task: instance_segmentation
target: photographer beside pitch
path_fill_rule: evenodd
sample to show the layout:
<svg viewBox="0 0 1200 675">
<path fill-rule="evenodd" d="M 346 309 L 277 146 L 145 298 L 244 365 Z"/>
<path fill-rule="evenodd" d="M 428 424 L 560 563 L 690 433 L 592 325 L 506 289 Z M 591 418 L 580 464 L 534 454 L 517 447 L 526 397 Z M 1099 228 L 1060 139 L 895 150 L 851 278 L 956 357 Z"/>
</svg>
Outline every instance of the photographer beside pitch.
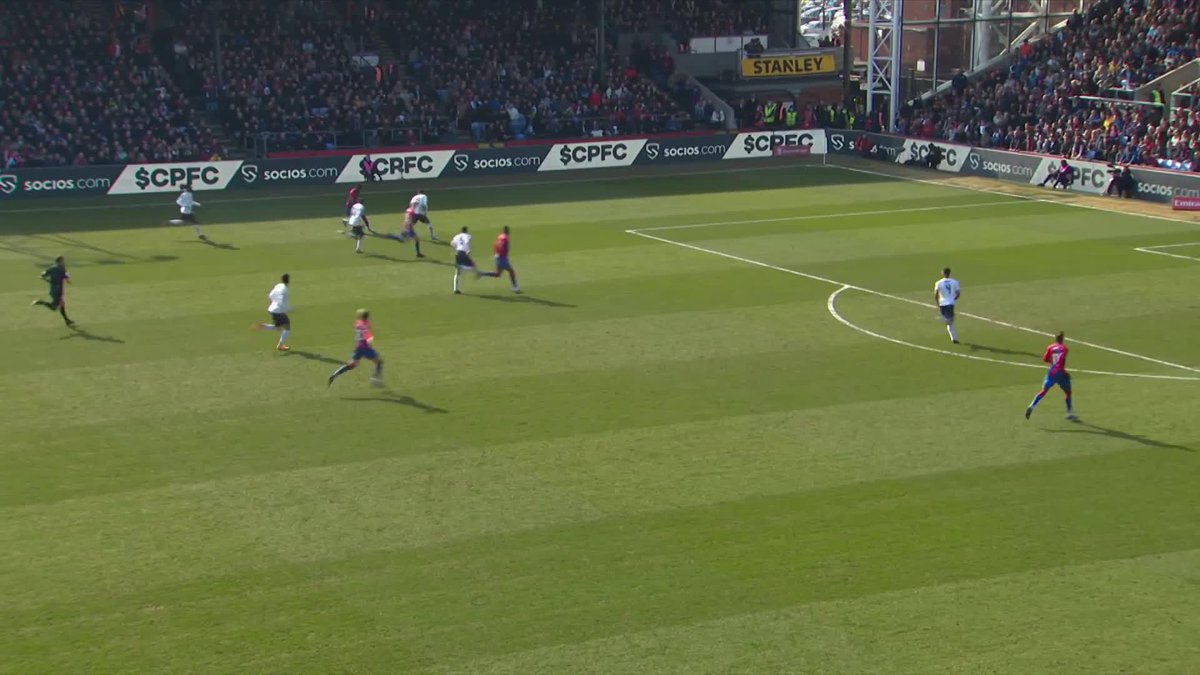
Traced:
<svg viewBox="0 0 1200 675">
<path fill-rule="evenodd" d="M 1128 199 L 1134 196 L 1136 184 L 1129 166 L 1124 166 L 1119 168 L 1114 164 L 1110 164 L 1108 172 L 1110 179 L 1105 194 L 1111 196 L 1115 193 L 1118 197 L 1122 197 Z"/>
</svg>

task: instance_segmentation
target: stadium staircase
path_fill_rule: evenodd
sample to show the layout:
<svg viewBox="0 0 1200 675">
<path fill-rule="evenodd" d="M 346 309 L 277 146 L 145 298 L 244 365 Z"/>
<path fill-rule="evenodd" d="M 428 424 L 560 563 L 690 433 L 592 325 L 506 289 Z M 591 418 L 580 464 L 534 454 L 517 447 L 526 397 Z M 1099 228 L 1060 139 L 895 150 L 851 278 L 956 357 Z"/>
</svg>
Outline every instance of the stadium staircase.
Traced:
<svg viewBox="0 0 1200 675">
<path fill-rule="evenodd" d="M 399 55 L 378 29 L 378 25 L 376 24 L 371 26 L 370 35 L 376 48 L 380 66 L 385 67 L 395 63 L 400 73 L 405 71 L 406 63 Z"/>
</svg>

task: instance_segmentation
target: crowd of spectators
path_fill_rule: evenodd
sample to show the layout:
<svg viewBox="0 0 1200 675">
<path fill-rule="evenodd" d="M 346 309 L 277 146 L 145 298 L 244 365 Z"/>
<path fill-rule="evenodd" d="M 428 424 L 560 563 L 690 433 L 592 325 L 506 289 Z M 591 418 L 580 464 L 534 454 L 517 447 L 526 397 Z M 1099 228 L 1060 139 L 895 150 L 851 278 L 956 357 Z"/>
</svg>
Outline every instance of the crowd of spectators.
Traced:
<svg viewBox="0 0 1200 675">
<path fill-rule="evenodd" d="M 1037 43 L 1026 42 L 1017 49 L 1006 69 L 995 70 L 971 84 L 963 73 L 955 76 L 948 94 L 926 103 L 918 101 L 905 105 L 894 130 L 898 133 L 1014 150 L 1039 152 L 1100 161 L 1198 168 L 1194 114 L 1180 115 L 1181 124 L 1166 125 L 1163 107 L 1094 101 L 1079 97 L 1124 98 L 1134 89 L 1200 54 L 1200 4 L 1193 0 L 1098 0 L 1085 15 L 1076 13 L 1062 30 Z"/>
<path fill-rule="evenodd" d="M 498 3 L 491 0 L 460 0 L 451 6 L 432 0 L 423 0 L 399 9 L 379 7 L 380 31 L 393 47 L 409 46 L 403 56 L 405 74 L 413 83 L 412 91 L 430 113 L 447 115 L 459 131 L 484 142 L 540 136 L 548 137 L 595 136 L 616 133 L 663 131 L 689 127 L 694 121 L 679 100 L 691 101 L 691 91 L 680 92 L 677 81 L 671 80 L 673 63 L 664 52 L 641 48 L 626 60 L 616 55 L 616 43 L 607 42 L 604 62 L 598 60 L 596 19 L 571 3 L 519 0 Z M 412 26 L 420 26 L 421 41 L 412 41 Z"/>
<path fill-rule="evenodd" d="M 227 134 L 244 144 L 258 137 L 267 138 L 270 150 L 319 149 L 344 144 L 364 144 L 375 130 L 408 126 L 412 110 L 386 69 L 375 70 L 354 56 L 366 44 L 367 28 L 363 21 L 352 21 L 331 3 L 314 0 L 226 0 L 217 11 L 207 0 L 181 0 L 176 4 L 177 28 L 160 52 L 163 60 L 194 97 L 220 116 Z"/>
<path fill-rule="evenodd" d="M 93 16 L 75 5 L 55 0 L 35 2 L 7 2 L 0 5 L 0 137 L 4 168 L 207 159 L 216 149 L 212 137 L 191 111 L 187 100 L 155 61 L 144 25 L 145 15 L 130 14 L 125 22 L 106 15 Z"/>
<path fill-rule="evenodd" d="M 135 2 L 82 4 L 48 0 L 0 4 L 0 137 L 7 166 L 197 160 L 218 155 L 217 143 L 204 120 L 209 117 L 231 142 L 245 149 L 283 150 L 432 143 L 470 138 L 487 141 L 541 137 L 577 137 L 688 130 L 700 126 L 723 127 L 725 115 L 706 101 L 690 78 L 675 72 L 669 49 L 638 43 L 624 56 L 617 48 L 616 31 L 657 21 L 701 35 L 761 29 L 761 17 L 739 2 L 723 15 L 716 0 L 613 0 L 606 16 L 609 40 L 599 50 L 597 17 L 577 3 L 549 0 L 411 0 L 402 6 L 378 1 L 331 3 L 320 0 L 161 0 L 153 4 L 158 20 L 151 21 L 145 6 L 117 17 L 108 15 L 110 7 L 140 7 Z M 382 51 L 383 63 L 370 60 Z"/>
</svg>

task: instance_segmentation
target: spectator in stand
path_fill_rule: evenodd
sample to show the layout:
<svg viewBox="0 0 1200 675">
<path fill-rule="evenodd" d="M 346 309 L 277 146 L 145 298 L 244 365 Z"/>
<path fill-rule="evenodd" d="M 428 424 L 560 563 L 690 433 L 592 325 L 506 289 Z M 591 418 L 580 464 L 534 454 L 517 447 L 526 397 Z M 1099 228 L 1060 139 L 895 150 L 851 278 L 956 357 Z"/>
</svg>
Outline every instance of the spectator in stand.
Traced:
<svg viewBox="0 0 1200 675">
<path fill-rule="evenodd" d="M 985 74 L 973 85 L 955 75 L 949 94 L 932 102 L 908 107 L 894 128 L 897 133 L 1023 151 L 1065 155 L 1079 159 L 1168 165 L 1181 169 L 1195 152 L 1196 135 L 1181 124 L 1164 125 L 1162 110 L 1156 106 L 1089 103 L 1079 96 L 1127 97 L 1132 90 L 1200 54 L 1200 4 L 1192 0 L 1100 0 L 1085 15 L 1074 13 L 1063 30 L 1037 43 L 1023 42 L 1006 68 Z"/>
<path fill-rule="evenodd" d="M 0 139 L 6 167 L 78 165 L 132 162 L 161 162 L 206 159 L 215 149 L 215 141 L 189 110 L 187 101 L 152 57 L 144 22 L 131 19 L 117 26 L 104 14 L 94 16 L 77 5 L 51 0 L 35 3 L 17 2 L 0 4 L 0 25 L 22 27 L 6 35 L 7 47 L 0 61 Z"/>
</svg>

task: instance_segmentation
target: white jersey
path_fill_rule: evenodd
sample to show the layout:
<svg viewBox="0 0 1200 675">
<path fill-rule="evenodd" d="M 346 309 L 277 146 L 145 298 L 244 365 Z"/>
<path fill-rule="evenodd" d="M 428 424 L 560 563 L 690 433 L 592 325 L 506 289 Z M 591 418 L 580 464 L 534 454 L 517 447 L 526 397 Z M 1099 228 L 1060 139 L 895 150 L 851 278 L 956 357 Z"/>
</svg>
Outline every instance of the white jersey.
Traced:
<svg viewBox="0 0 1200 675">
<path fill-rule="evenodd" d="M 955 304 L 960 292 L 960 283 L 952 278 L 946 277 L 938 280 L 935 284 L 935 292 L 937 296 L 939 306 L 952 306 Z"/>
<path fill-rule="evenodd" d="M 451 245 L 454 251 L 469 254 L 470 252 L 471 235 L 467 233 L 459 233 L 452 238 Z"/>
<path fill-rule="evenodd" d="M 268 296 L 270 301 L 267 311 L 273 314 L 278 314 L 287 313 L 290 309 L 288 296 L 289 292 L 286 284 L 280 282 L 273 287 Z"/>
<path fill-rule="evenodd" d="M 356 202 L 351 208 L 350 215 L 346 222 L 350 226 L 357 226 L 362 223 L 365 210 L 364 205 L 360 202 Z"/>
<path fill-rule="evenodd" d="M 192 214 L 195 206 L 200 204 L 194 200 L 192 192 L 187 191 L 180 194 L 175 203 L 180 207 L 180 213 L 185 215 Z"/>
<path fill-rule="evenodd" d="M 426 215 L 428 212 L 428 197 L 424 194 L 418 194 L 413 196 L 410 202 L 410 207 L 416 215 Z"/>
</svg>

